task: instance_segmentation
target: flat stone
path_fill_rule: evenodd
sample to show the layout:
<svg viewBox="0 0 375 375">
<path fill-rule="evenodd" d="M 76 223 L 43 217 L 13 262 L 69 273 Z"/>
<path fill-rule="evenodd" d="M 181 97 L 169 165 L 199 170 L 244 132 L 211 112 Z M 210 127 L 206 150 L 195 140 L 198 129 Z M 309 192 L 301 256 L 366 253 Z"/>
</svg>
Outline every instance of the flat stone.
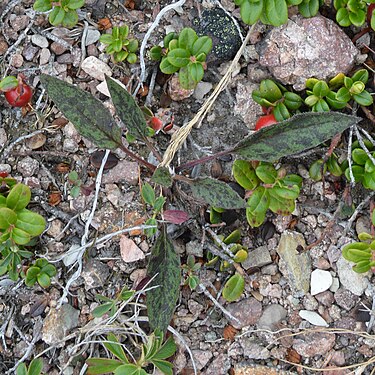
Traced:
<svg viewBox="0 0 375 375">
<path fill-rule="evenodd" d="M 315 295 L 319 293 L 323 292 L 327 290 L 331 287 L 333 280 L 332 276 L 330 272 L 318 269 L 315 269 L 311 274 L 311 295 Z"/>
<path fill-rule="evenodd" d="M 212 83 L 208 82 L 203 82 L 203 81 L 198 83 L 194 90 L 193 97 L 198 100 L 204 99 L 203 98 L 204 96 L 210 92 L 213 86 Z"/>
<path fill-rule="evenodd" d="M 105 264 L 97 260 L 93 259 L 89 259 L 88 261 L 84 263 L 83 268 L 81 275 L 85 282 L 84 283 L 85 290 L 90 290 L 90 289 L 102 287 L 105 283 L 110 271 L 109 267 Z"/>
<path fill-rule="evenodd" d="M 263 66 L 267 66 L 273 77 L 284 84 L 292 84 L 297 91 L 305 88 L 305 82 L 307 78 L 313 77 L 324 80 L 332 77 L 341 72 L 348 73 L 353 66 L 356 58 L 359 52 L 346 34 L 335 22 L 320 15 L 310 18 L 304 18 L 299 15 L 289 20 L 287 24 L 272 29 L 261 47 L 260 58 L 259 62 Z"/>
<path fill-rule="evenodd" d="M 125 160 L 121 160 L 116 166 L 108 171 L 108 173 L 103 175 L 103 183 L 116 183 L 120 182 L 127 183 L 131 185 L 137 185 L 139 176 L 139 168 L 137 163 Z"/>
<path fill-rule="evenodd" d="M 211 351 L 196 349 L 198 350 L 192 350 L 193 356 L 196 363 L 197 368 L 199 371 L 203 369 L 207 364 L 212 357 L 213 355 Z"/>
<path fill-rule="evenodd" d="M 272 260 L 269 252 L 267 246 L 262 246 L 248 252 L 248 256 L 246 260 L 242 263 L 243 268 L 248 269 L 252 267 L 261 267 L 266 265 L 272 263 Z"/>
<path fill-rule="evenodd" d="M 287 312 L 285 308 L 280 305 L 276 304 L 272 304 L 267 306 L 264 310 L 262 315 L 259 320 L 257 324 L 258 329 L 276 330 L 277 328 L 277 323 L 286 318 L 287 314 Z"/>
<path fill-rule="evenodd" d="M 86 73 L 92 77 L 101 81 L 105 81 L 105 75 L 112 76 L 112 71 L 108 65 L 104 62 L 94 56 L 88 56 L 82 63 L 82 68 Z"/>
<path fill-rule="evenodd" d="M 45 36 L 37 34 L 35 34 L 31 36 L 31 42 L 35 45 L 41 48 L 47 48 L 49 45 L 47 38 Z"/>
<path fill-rule="evenodd" d="M 316 295 L 315 296 L 316 300 L 321 304 L 327 307 L 329 307 L 333 304 L 334 300 L 334 296 L 332 292 L 330 291 L 325 291 Z"/>
<path fill-rule="evenodd" d="M 297 336 L 293 341 L 293 348 L 302 356 L 308 358 L 318 355 L 326 356 L 328 352 L 332 349 L 335 343 L 335 335 L 331 333 L 317 332 Z"/>
<path fill-rule="evenodd" d="M 361 296 L 364 292 L 369 284 L 369 281 L 365 274 L 359 274 L 352 270 L 353 264 L 345 259 L 341 256 L 337 262 L 337 270 L 340 281 L 344 288 L 348 289 L 349 291 L 358 296 Z"/>
<path fill-rule="evenodd" d="M 97 42 L 99 39 L 101 35 L 99 31 L 98 30 L 89 28 L 87 32 L 86 40 L 85 41 L 85 45 L 88 46 L 93 44 Z"/>
<path fill-rule="evenodd" d="M 306 245 L 303 235 L 297 232 L 286 231 L 282 233 L 277 251 L 280 256 L 279 268 L 281 272 L 286 278 L 293 292 L 305 294 L 309 291 L 310 287 L 311 261 L 308 253 L 299 253 L 296 248 L 299 246 L 305 247 Z"/>
<path fill-rule="evenodd" d="M 252 337 L 246 336 L 242 338 L 241 338 L 239 342 L 243 350 L 243 355 L 245 358 L 252 359 L 267 359 L 270 357 L 270 353 L 268 349 L 265 348 L 262 344 L 259 339 Z"/>
<path fill-rule="evenodd" d="M 355 305 L 357 303 L 358 297 L 348 290 L 343 288 L 340 288 L 335 292 L 334 297 L 335 300 L 338 305 L 348 311 L 352 309 Z"/>
<path fill-rule="evenodd" d="M 212 374 L 219 375 L 227 375 L 228 372 L 231 366 L 231 362 L 229 357 L 225 354 L 220 354 L 215 358 L 214 358 L 209 366 L 202 374 L 203 375 L 214 375 Z"/>
<path fill-rule="evenodd" d="M 250 297 L 239 302 L 229 304 L 226 308 L 232 315 L 240 321 L 240 325 L 235 321 L 230 320 L 230 324 L 237 329 L 241 329 L 244 327 L 253 325 L 257 323 L 260 318 L 262 314 L 262 304 L 254 298 Z"/>
<path fill-rule="evenodd" d="M 125 263 L 129 263 L 137 261 L 145 258 L 145 254 L 142 251 L 135 243 L 133 240 L 125 236 L 121 236 L 120 239 L 120 250 L 121 256 L 123 260 Z"/>
<path fill-rule="evenodd" d="M 316 326 L 322 326 L 327 327 L 329 326 L 325 320 L 317 313 L 313 311 L 305 310 L 300 310 L 299 313 L 300 317 L 305 320 L 306 320 L 310 323 Z"/>
<path fill-rule="evenodd" d="M 63 340 L 61 343 L 58 342 L 64 339 L 69 330 L 78 326 L 79 320 L 80 311 L 75 309 L 69 304 L 65 304 L 58 309 L 52 308 L 43 323 L 42 334 L 42 339 L 45 343 L 49 345 L 53 345 L 57 347 L 64 347 L 65 343 Z"/>
<path fill-rule="evenodd" d="M 292 372 L 276 369 L 270 367 L 259 365 L 253 365 L 245 364 L 239 363 L 241 364 L 236 364 L 234 368 L 234 375 L 295 375 L 295 372 L 292 373 Z"/>
<path fill-rule="evenodd" d="M 49 49 L 47 48 L 43 48 L 41 51 L 39 58 L 39 61 L 40 65 L 44 65 L 48 63 L 51 56 L 51 53 Z"/>
</svg>

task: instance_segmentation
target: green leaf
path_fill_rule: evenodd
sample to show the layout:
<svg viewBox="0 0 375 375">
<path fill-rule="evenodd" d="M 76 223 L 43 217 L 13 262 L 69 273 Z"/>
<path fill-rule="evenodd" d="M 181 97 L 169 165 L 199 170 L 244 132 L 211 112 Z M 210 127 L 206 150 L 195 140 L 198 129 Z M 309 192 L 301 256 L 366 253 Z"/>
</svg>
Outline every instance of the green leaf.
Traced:
<svg viewBox="0 0 375 375">
<path fill-rule="evenodd" d="M 194 43 L 198 38 L 198 37 L 195 31 L 191 28 L 184 28 L 180 33 L 178 37 L 178 47 L 185 50 L 189 51 L 193 56 L 195 54 L 193 53 L 192 52 L 193 48 L 192 48 Z M 170 41 L 166 41 L 169 42 L 163 46 L 168 46 Z M 171 39 L 172 40 L 173 38 L 173 34 Z"/>
<path fill-rule="evenodd" d="M 201 178 L 192 181 L 190 186 L 194 195 L 199 198 L 203 199 L 208 204 L 226 209 L 245 208 L 245 201 L 227 184 L 223 182 L 209 178 Z"/>
<path fill-rule="evenodd" d="M 66 13 L 65 12 L 60 6 L 55 6 L 49 15 L 49 22 L 54 26 L 56 26 L 62 23 L 64 19 Z"/>
<path fill-rule="evenodd" d="M 50 97 L 59 109 L 69 121 L 71 121 L 81 135 L 93 142 L 97 147 L 109 149 L 115 149 L 122 143 L 121 138 L 121 130 L 114 121 L 108 109 L 104 107 L 102 103 L 96 99 L 89 93 L 54 77 L 42 74 L 41 81 Z"/>
<path fill-rule="evenodd" d="M 301 97 L 297 94 L 290 92 L 285 92 L 284 95 L 285 100 L 284 101 L 285 106 L 290 110 L 297 110 L 303 103 L 303 101 Z"/>
<path fill-rule="evenodd" d="M 296 115 L 289 119 L 277 124 L 262 129 L 250 135 L 236 145 L 232 151 L 233 152 L 249 160 L 273 161 L 285 156 L 297 153 L 316 146 L 329 139 L 353 125 L 361 121 L 361 118 L 334 112 L 326 113 L 305 113 Z"/>
<path fill-rule="evenodd" d="M 189 75 L 195 83 L 195 84 L 199 82 L 203 79 L 204 74 L 204 70 L 202 64 L 198 62 L 196 63 L 192 63 L 187 66 L 188 71 Z"/>
<path fill-rule="evenodd" d="M 187 90 L 191 90 L 191 89 L 195 88 L 196 84 L 197 84 L 194 80 L 192 76 L 190 74 L 188 67 L 182 67 L 179 72 L 178 76 L 181 87 Z"/>
<path fill-rule="evenodd" d="M 0 81 L 0 91 L 1 91 L 5 92 L 13 89 L 17 87 L 19 83 L 17 78 L 13 76 L 7 76 Z"/>
<path fill-rule="evenodd" d="M 16 244 L 21 245 L 25 245 L 29 243 L 32 237 L 31 235 L 20 229 L 16 228 L 14 228 L 11 233 L 10 236 Z"/>
<path fill-rule="evenodd" d="M 273 103 L 281 99 L 282 97 L 282 93 L 280 89 L 275 82 L 269 79 L 265 79 L 267 80 L 262 80 L 259 87 L 260 96 L 264 99 L 265 99 L 271 103 Z"/>
<path fill-rule="evenodd" d="M 290 199 L 295 200 L 299 196 L 300 190 L 298 186 L 294 185 L 294 186 L 287 187 L 283 187 L 275 186 L 270 190 L 272 190 L 272 194 L 275 195 L 279 196 L 280 198 L 289 200 Z"/>
<path fill-rule="evenodd" d="M 87 371 L 87 375 L 101 375 L 109 373 L 115 371 L 117 367 L 118 367 L 123 364 L 120 361 L 112 359 L 96 358 L 88 358 L 90 359 L 86 360 L 86 364 L 89 366 Z"/>
<path fill-rule="evenodd" d="M 326 171 L 327 167 L 323 160 L 324 159 L 318 159 L 310 166 L 309 171 L 310 178 L 314 180 L 314 181 L 318 181 L 322 180 L 322 177 L 323 175 Z"/>
<path fill-rule="evenodd" d="M 233 164 L 232 168 L 232 172 L 235 179 L 238 184 L 247 190 L 252 190 L 256 188 L 259 184 L 259 180 L 256 174 L 254 169 L 251 165 L 249 161 L 237 159 Z"/>
<path fill-rule="evenodd" d="M 46 222 L 44 218 L 40 215 L 26 209 L 22 209 L 24 210 L 17 212 L 17 219 L 15 227 L 24 231 L 33 237 L 40 235 L 44 231 L 46 226 Z"/>
<path fill-rule="evenodd" d="M 46 12 L 52 9 L 52 0 L 36 0 L 33 6 L 33 9 L 38 12 Z"/>
<path fill-rule="evenodd" d="M 359 262 L 353 267 L 353 271 L 357 272 L 358 273 L 364 273 L 370 270 L 371 268 L 370 261 L 366 260 L 364 261 Z"/>
<path fill-rule="evenodd" d="M 369 157 L 365 151 L 361 148 L 355 148 L 352 152 L 352 160 L 357 164 L 361 165 L 365 165 Z"/>
<path fill-rule="evenodd" d="M 129 362 L 123 349 L 117 338 L 113 333 L 109 333 L 107 337 L 107 341 L 112 341 L 103 343 L 104 347 L 108 350 L 115 356 L 124 363 L 129 363 Z"/>
<path fill-rule="evenodd" d="M 78 15 L 76 10 L 70 10 L 66 12 L 64 18 L 62 22 L 62 24 L 64 27 L 71 28 L 75 26 L 78 22 Z"/>
<path fill-rule="evenodd" d="M 371 173 L 366 173 L 364 174 L 362 183 L 365 188 L 368 189 L 375 190 L 375 172 Z"/>
<path fill-rule="evenodd" d="M 250 226 L 257 227 L 261 225 L 264 221 L 267 211 L 269 207 L 269 197 L 268 190 L 263 187 L 264 186 L 259 186 L 251 195 L 247 202 L 246 213 L 247 220 Z"/>
<path fill-rule="evenodd" d="M 255 1 L 255 2 L 248 0 L 244 0 L 241 4 L 240 12 L 241 18 L 245 24 L 251 25 L 255 23 L 260 17 L 262 13 L 263 9 L 263 0 Z"/>
<path fill-rule="evenodd" d="M 268 184 L 273 184 L 276 180 L 277 176 L 277 172 L 273 165 L 266 163 L 268 164 L 260 164 L 255 170 L 257 176 L 263 183 Z"/>
<path fill-rule="evenodd" d="M 270 201 L 269 202 L 269 209 L 273 212 L 277 214 L 285 216 L 289 215 L 294 211 L 295 207 L 295 200 L 293 199 L 286 199 L 280 196 L 272 189 L 270 189 L 269 192 Z"/>
<path fill-rule="evenodd" d="M 364 10 L 360 9 L 359 9 L 355 12 L 349 12 L 349 19 L 351 23 L 355 26 L 359 27 L 363 25 L 366 19 L 366 13 Z"/>
<path fill-rule="evenodd" d="M 96 307 L 92 312 L 92 315 L 97 318 L 101 317 L 109 311 L 114 306 L 114 302 L 113 301 L 111 302 L 105 303 Z"/>
<path fill-rule="evenodd" d="M 155 228 L 151 228 L 145 229 L 145 233 L 147 237 L 150 237 L 157 233 L 157 220 L 155 218 L 151 218 L 147 220 L 146 219 L 145 225 L 155 225 Z"/>
<path fill-rule="evenodd" d="M 265 0 L 265 14 L 268 19 L 273 26 L 281 26 L 281 25 L 286 23 L 288 19 L 288 12 L 287 5 L 285 1 L 286 0 Z"/>
<path fill-rule="evenodd" d="M 361 69 L 357 71 L 351 77 L 354 82 L 359 81 L 360 81 L 365 84 L 367 83 L 369 78 L 369 74 L 367 69 Z"/>
<path fill-rule="evenodd" d="M 155 212 L 158 213 L 161 211 L 166 201 L 166 198 L 162 196 L 159 196 L 155 201 L 153 207 Z"/>
<path fill-rule="evenodd" d="M 42 273 L 37 276 L 37 280 L 40 286 L 44 288 L 48 288 L 50 286 L 51 282 L 50 277 L 46 274 L 44 273 Z"/>
<path fill-rule="evenodd" d="M 208 55 L 212 48 L 212 40 L 210 37 L 206 36 L 201 36 L 203 37 L 199 37 L 194 43 L 191 50 L 192 54 L 192 55 L 197 56 L 202 53 Z"/>
<path fill-rule="evenodd" d="M 68 5 L 67 5 L 69 9 L 75 10 L 81 8 L 85 4 L 85 0 L 69 0 Z"/>
<path fill-rule="evenodd" d="M 303 0 L 298 6 L 299 12 L 303 17 L 308 18 L 312 17 L 316 15 L 319 9 L 319 0 Z"/>
<path fill-rule="evenodd" d="M 150 49 L 149 54 L 150 58 L 155 61 L 160 61 L 162 57 L 162 47 L 159 46 L 155 46 Z"/>
<path fill-rule="evenodd" d="M 241 231 L 238 229 L 236 229 L 227 236 L 223 241 L 226 245 L 239 242 L 241 238 Z"/>
<path fill-rule="evenodd" d="M 17 216 L 15 212 L 12 210 L 6 207 L 1 207 L 0 210 L 0 229 L 4 230 L 9 228 L 11 225 L 15 224 L 17 220 Z"/>
<path fill-rule="evenodd" d="M 160 235 L 151 250 L 151 255 L 147 270 L 148 276 L 155 277 L 152 282 L 151 286 L 159 286 L 147 292 L 147 306 L 150 326 L 152 330 L 159 329 L 163 332 L 165 332 L 170 322 L 174 312 L 179 293 L 179 287 L 181 279 L 180 270 L 180 258 L 176 253 L 173 244 L 167 234 L 165 226 L 161 231 Z"/>
<path fill-rule="evenodd" d="M 168 375 L 173 375 L 173 366 L 170 362 L 163 360 L 152 359 L 151 361 L 163 374 Z"/>
<path fill-rule="evenodd" d="M 186 50 L 181 48 L 177 48 L 170 51 L 167 56 L 169 63 L 176 67 L 180 68 L 188 65 L 190 61 L 190 53 Z"/>
<path fill-rule="evenodd" d="M 7 207 L 15 211 L 18 211 L 23 209 L 29 204 L 31 197 L 31 193 L 30 188 L 26 185 L 19 183 L 13 187 L 9 193 L 6 200 Z"/>
<path fill-rule="evenodd" d="M 111 95 L 111 98 L 114 105 L 117 113 L 120 118 L 126 126 L 129 132 L 138 139 L 143 140 L 146 138 L 145 133 L 146 135 L 147 124 L 145 120 L 144 116 L 141 110 L 132 96 L 126 89 L 122 87 L 116 82 L 110 78 L 106 77 L 107 86 Z"/>
<path fill-rule="evenodd" d="M 324 99 L 319 99 L 317 103 L 314 105 L 312 110 L 315 112 L 328 112 L 330 111 L 329 107 L 327 103 Z"/>
<path fill-rule="evenodd" d="M 169 337 L 153 357 L 153 359 L 166 359 L 170 357 L 176 352 L 177 348 L 177 347 L 172 337 Z"/>
<path fill-rule="evenodd" d="M 142 186 L 141 194 L 144 201 L 150 205 L 153 206 L 155 202 L 155 194 L 154 190 L 151 186 L 150 184 L 146 183 Z"/>
<path fill-rule="evenodd" d="M 340 26 L 347 27 L 351 25 L 351 22 L 349 17 L 349 13 L 347 9 L 345 8 L 339 8 L 336 14 L 336 20 Z"/>
<path fill-rule="evenodd" d="M 330 91 L 328 85 L 325 81 L 319 81 L 314 85 L 313 90 L 313 94 L 318 97 L 321 98 L 326 96 L 329 92 Z"/>
<path fill-rule="evenodd" d="M 372 105 L 373 101 L 373 98 L 369 92 L 365 90 L 358 94 L 353 95 L 353 99 L 360 105 L 364 106 L 368 106 Z"/>
<path fill-rule="evenodd" d="M 27 372 L 27 368 L 25 364 L 26 363 L 22 363 L 17 367 L 16 374 L 17 375 L 28 375 Z"/>
<path fill-rule="evenodd" d="M 168 168 L 164 167 L 158 167 L 155 171 L 151 179 L 151 181 L 157 184 L 161 185 L 165 187 L 171 187 L 173 182 L 172 176 L 169 172 Z"/>
<path fill-rule="evenodd" d="M 243 277 L 239 274 L 237 273 L 231 277 L 226 283 L 223 290 L 223 295 L 222 293 L 223 298 L 230 302 L 232 302 L 236 300 L 240 297 L 244 290 L 245 285 L 245 281 Z"/>
<path fill-rule="evenodd" d="M 168 58 L 164 57 L 161 62 L 159 68 L 160 66 L 160 70 L 165 74 L 172 74 L 178 71 L 179 69 L 179 68 L 173 65 L 169 62 Z"/>
</svg>

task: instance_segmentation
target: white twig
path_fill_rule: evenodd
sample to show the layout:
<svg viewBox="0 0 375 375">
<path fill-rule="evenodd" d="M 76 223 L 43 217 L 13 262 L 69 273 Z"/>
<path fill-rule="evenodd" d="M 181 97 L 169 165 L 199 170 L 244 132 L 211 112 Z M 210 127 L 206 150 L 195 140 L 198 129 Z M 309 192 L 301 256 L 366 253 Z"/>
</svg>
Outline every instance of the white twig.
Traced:
<svg viewBox="0 0 375 375">
<path fill-rule="evenodd" d="M 211 294 L 201 282 L 198 286 L 200 286 L 199 287 L 205 295 L 207 297 L 213 302 L 215 306 L 219 308 L 223 313 L 226 316 L 231 320 L 232 320 L 238 323 L 239 324 L 241 324 L 241 322 L 235 317 L 218 302 Z"/>
<path fill-rule="evenodd" d="M 85 231 L 81 240 L 81 247 L 83 247 L 87 244 L 87 240 L 89 235 L 90 226 L 94 217 L 96 209 L 100 188 L 103 173 L 105 164 L 107 160 L 110 150 L 106 150 L 106 152 L 103 158 L 96 180 L 95 190 L 95 194 L 91 212 L 86 222 Z M 82 258 L 85 251 L 84 247 L 77 255 L 77 257 L 72 267 L 78 266 L 77 269 L 71 277 L 67 280 L 66 285 L 63 290 L 63 294 L 59 300 L 58 307 L 60 307 L 65 299 L 69 293 L 69 289 L 72 283 L 81 275 L 82 269 Z"/>
<path fill-rule="evenodd" d="M 170 11 L 182 6 L 185 2 L 187 0 L 180 0 L 175 3 L 170 4 L 166 6 L 160 11 L 152 24 L 145 35 L 142 41 L 140 49 L 140 68 L 141 66 L 140 82 L 139 86 L 135 91 L 135 92 L 139 92 L 138 91 L 145 79 L 145 65 L 144 54 L 147 44 L 149 38 L 154 30 L 159 24 L 160 21 L 165 14 Z"/>
<path fill-rule="evenodd" d="M 224 251 L 230 258 L 234 258 L 234 255 L 232 251 L 230 250 L 230 246 L 226 245 L 220 238 L 212 229 L 207 226 L 205 229 L 211 236 L 220 246 Z"/>
<path fill-rule="evenodd" d="M 354 125 L 350 127 L 348 143 L 347 156 L 348 166 L 349 170 L 350 184 L 352 188 L 355 184 L 355 179 L 353 174 L 352 165 L 352 160 L 351 156 L 352 152 L 352 147 L 353 129 Z"/>
<path fill-rule="evenodd" d="M 361 147 L 366 153 L 369 158 L 374 165 L 375 167 L 375 159 L 371 154 L 367 147 L 366 146 L 363 141 L 363 139 L 359 132 L 358 128 L 355 124 L 354 127 L 354 129 L 359 143 Z"/>
<path fill-rule="evenodd" d="M 372 137 L 367 131 L 360 127 L 358 127 L 360 131 L 361 132 L 365 135 L 368 140 L 373 144 L 374 147 L 375 145 L 375 141 L 373 137 L 372 139 Z"/>
</svg>

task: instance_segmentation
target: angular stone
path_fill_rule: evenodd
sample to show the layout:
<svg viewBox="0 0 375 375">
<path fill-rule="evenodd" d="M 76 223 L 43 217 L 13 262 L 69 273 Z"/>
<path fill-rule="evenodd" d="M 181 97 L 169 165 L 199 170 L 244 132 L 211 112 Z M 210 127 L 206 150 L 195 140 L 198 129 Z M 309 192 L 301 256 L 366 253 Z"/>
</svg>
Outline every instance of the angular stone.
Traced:
<svg viewBox="0 0 375 375">
<path fill-rule="evenodd" d="M 272 368 L 260 365 L 253 365 L 245 364 L 239 363 L 241 364 L 236 364 L 234 370 L 234 375 L 291 375 L 296 373 Z"/>
<path fill-rule="evenodd" d="M 257 323 L 262 314 L 262 304 L 254 298 L 250 297 L 239 302 L 229 304 L 226 308 L 232 315 L 240 321 L 240 325 L 235 321 L 230 320 L 230 324 L 234 326 L 237 329 L 242 329 L 243 327 L 253 325 Z"/>
<path fill-rule="evenodd" d="M 335 335 L 331 333 L 318 332 L 297 336 L 293 341 L 293 348 L 302 356 L 308 358 L 313 357 L 317 355 L 321 355 L 326 356 L 328 352 L 332 349 L 335 343 Z"/>
<path fill-rule="evenodd" d="M 248 256 L 246 260 L 242 263 L 243 268 L 248 269 L 252 267 L 261 267 L 268 264 L 272 263 L 272 260 L 268 250 L 267 246 L 262 246 L 248 252 Z"/>
<path fill-rule="evenodd" d="M 280 305 L 276 304 L 272 304 L 270 305 L 269 305 L 265 308 L 263 313 L 256 326 L 260 329 L 275 330 L 277 329 L 276 324 L 287 317 L 287 312 L 285 308 Z"/>
<path fill-rule="evenodd" d="M 84 263 L 83 269 L 81 275 L 85 281 L 84 284 L 86 291 L 94 288 L 102 287 L 105 283 L 110 271 L 109 267 L 105 264 L 97 260 L 93 259 L 89 259 L 88 261 Z"/>
<path fill-rule="evenodd" d="M 299 313 L 300 317 L 305 320 L 306 320 L 313 325 L 318 326 L 322 326 L 327 327 L 329 326 L 325 320 L 317 313 L 313 311 L 305 310 L 300 310 Z"/>
<path fill-rule="evenodd" d="M 105 75 L 112 76 L 112 71 L 108 65 L 104 62 L 94 56 L 88 56 L 82 63 L 82 68 L 86 73 L 92 77 L 101 81 L 105 81 Z"/>
<path fill-rule="evenodd" d="M 344 31 L 333 21 L 322 16 L 317 16 L 310 18 L 304 18 L 298 15 L 289 20 L 287 24 L 272 29 L 261 48 L 260 59 L 260 65 L 268 67 L 273 77 L 284 84 L 293 84 L 295 89 L 299 90 L 304 88 L 306 79 L 312 77 L 324 80 L 332 77 L 341 72 L 346 73 L 351 69 L 359 52 Z"/>
<path fill-rule="evenodd" d="M 311 261 L 308 253 L 303 252 L 301 253 L 297 252 L 297 247 L 302 247 L 303 249 L 306 245 L 303 235 L 297 232 L 285 231 L 281 236 L 277 252 L 280 256 L 279 268 L 281 272 L 286 278 L 293 292 L 298 293 L 298 292 L 304 294 L 308 292 L 310 287 Z"/>
<path fill-rule="evenodd" d="M 270 353 L 268 349 L 263 346 L 259 339 L 252 337 L 247 337 L 245 336 L 239 341 L 241 346 L 243 349 L 243 355 L 245 358 L 252 359 L 267 359 L 270 357 Z"/>
<path fill-rule="evenodd" d="M 35 45 L 41 48 L 47 48 L 49 44 L 47 39 L 45 36 L 37 34 L 35 34 L 31 36 L 31 42 Z"/>
<path fill-rule="evenodd" d="M 193 356 L 195 360 L 198 371 L 199 371 L 204 368 L 212 357 L 213 355 L 211 351 L 204 350 L 200 350 L 196 349 L 198 350 L 192 350 Z"/>
<path fill-rule="evenodd" d="M 108 171 L 108 173 L 103 175 L 103 183 L 114 183 L 123 182 L 127 183 L 131 185 L 137 185 L 138 181 L 139 173 L 139 168 L 137 162 L 132 162 L 125 160 L 121 160 L 116 166 Z"/>
<path fill-rule="evenodd" d="M 340 281 L 343 287 L 347 289 L 357 296 L 361 296 L 364 292 L 369 284 L 369 281 L 365 274 L 359 274 L 352 270 L 353 264 L 345 259 L 341 256 L 337 262 L 337 270 Z"/>
<path fill-rule="evenodd" d="M 333 280 L 332 276 L 330 272 L 318 269 L 315 269 L 311 274 L 311 295 L 315 295 L 319 293 L 323 292 L 327 290 L 331 287 Z"/>
<path fill-rule="evenodd" d="M 334 297 L 335 300 L 338 305 L 348 311 L 352 309 L 355 305 L 358 299 L 358 297 L 353 294 L 353 293 L 346 289 L 340 288 L 335 292 Z"/>
</svg>

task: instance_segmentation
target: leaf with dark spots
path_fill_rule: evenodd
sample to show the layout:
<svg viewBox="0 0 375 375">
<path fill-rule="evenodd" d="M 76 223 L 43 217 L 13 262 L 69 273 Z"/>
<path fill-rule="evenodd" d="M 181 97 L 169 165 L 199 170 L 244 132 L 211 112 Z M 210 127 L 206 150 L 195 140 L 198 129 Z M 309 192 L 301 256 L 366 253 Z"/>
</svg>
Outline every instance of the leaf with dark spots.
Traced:
<svg viewBox="0 0 375 375">
<path fill-rule="evenodd" d="M 116 149 L 121 143 L 121 129 L 115 123 L 108 109 L 98 100 L 89 93 L 80 89 L 77 87 L 54 77 L 42 74 L 40 79 L 48 94 L 57 107 L 63 114 L 76 128 L 80 134 L 90 140 L 99 148 Z"/>
<path fill-rule="evenodd" d="M 151 179 L 154 183 L 156 183 L 165 187 L 169 187 L 172 186 L 172 181 L 173 183 L 172 177 L 167 167 L 158 167 L 155 171 Z"/>
<path fill-rule="evenodd" d="M 294 154 L 316 146 L 330 139 L 337 134 L 342 132 L 352 125 L 356 124 L 362 119 L 358 117 L 335 112 L 330 112 L 316 113 L 310 112 L 295 115 L 290 119 L 284 121 L 264 128 L 250 135 L 238 143 L 231 151 L 249 160 L 256 160 L 272 162 L 285 156 Z"/>
<path fill-rule="evenodd" d="M 125 125 L 131 135 L 135 137 L 140 140 L 144 140 L 148 137 L 146 137 L 147 124 L 143 113 L 132 96 L 128 91 L 112 79 L 106 75 L 106 81 L 111 97 L 113 103 L 115 107 L 117 113 L 120 118 Z"/>
<path fill-rule="evenodd" d="M 149 323 L 152 330 L 159 329 L 163 332 L 165 332 L 171 320 L 175 309 L 179 294 L 179 288 L 181 280 L 180 269 L 180 258 L 176 253 L 173 244 L 167 234 L 164 226 L 159 236 L 151 251 L 151 255 L 147 271 L 148 276 L 154 277 L 151 286 L 158 286 L 146 292 Z"/>
<path fill-rule="evenodd" d="M 245 208 L 245 201 L 229 186 L 225 183 L 217 180 L 212 179 L 207 177 L 208 178 L 204 178 L 193 180 L 190 185 L 193 193 L 196 197 L 200 198 L 212 206 L 226 209 L 230 209 Z"/>
</svg>

